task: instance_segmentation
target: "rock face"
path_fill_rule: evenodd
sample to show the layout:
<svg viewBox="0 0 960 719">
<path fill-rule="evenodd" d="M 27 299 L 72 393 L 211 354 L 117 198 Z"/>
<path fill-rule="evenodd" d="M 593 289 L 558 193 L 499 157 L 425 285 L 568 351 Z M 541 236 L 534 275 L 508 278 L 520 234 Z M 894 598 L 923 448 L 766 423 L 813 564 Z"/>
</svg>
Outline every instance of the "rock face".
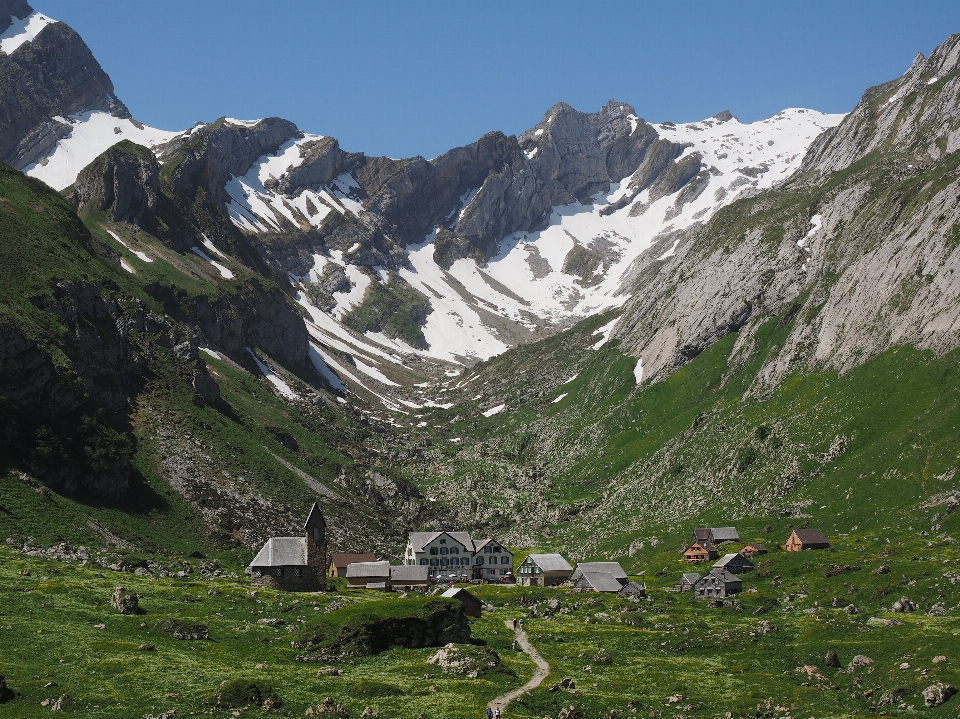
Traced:
<svg viewBox="0 0 960 719">
<path fill-rule="evenodd" d="M 52 118 L 56 116 L 66 117 L 82 111 L 97 110 L 109 112 L 118 117 L 130 117 L 126 107 L 113 96 L 113 84 L 77 33 L 62 23 L 52 23 L 43 28 L 33 41 L 24 43 L 9 55 L 0 53 L 0 160 L 16 167 L 24 167 L 46 155 L 57 141 L 70 133 L 71 126 Z M 12 17 L 24 18 L 33 10 L 24 2 L 7 0 L 0 5 L 0 27 L 9 26 Z"/>
<path fill-rule="evenodd" d="M 955 309 L 960 301 L 960 261 L 954 228 L 960 221 L 960 210 L 954 200 L 960 188 L 946 155 L 960 147 L 960 118 L 957 114 L 960 80 L 952 73 L 960 64 L 960 37 L 954 35 L 925 60 L 920 55 L 904 77 L 868 91 L 854 111 L 811 146 L 800 171 L 778 188 L 722 209 L 706 226 L 681 233 L 674 254 L 663 261 L 644 254 L 634 268 L 634 290 L 615 333 L 626 351 L 642 359 L 645 379 L 659 380 L 728 333 L 740 331 L 733 353 L 734 364 L 751 351 L 753 334 L 760 325 L 778 316 L 792 327 L 790 335 L 769 359 L 752 391 L 760 393 L 794 371 L 821 368 L 845 371 L 898 344 L 908 344 L 942 354 L 960 345 L 960 321 Z"/>
<path fill-rule="evenodd" d="M 152 220 L 157 210 L 160 195 L 159 182 L 160 163 L 149 149 L 124 140 L 111 148 L 82 171 L 75 182 L 73 197 L 78 212 L 88 206 L 105 213 L 113 222 L 126 222 L 150 229 L 155 224 Z"/>
</svg>

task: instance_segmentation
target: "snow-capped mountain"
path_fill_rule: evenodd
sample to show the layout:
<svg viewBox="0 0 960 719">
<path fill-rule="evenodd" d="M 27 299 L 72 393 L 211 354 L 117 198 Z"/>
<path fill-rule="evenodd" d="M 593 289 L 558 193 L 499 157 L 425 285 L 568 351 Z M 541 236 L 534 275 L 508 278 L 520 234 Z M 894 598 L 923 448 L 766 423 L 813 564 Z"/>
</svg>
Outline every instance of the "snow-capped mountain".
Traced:
<svg viewBox="0 0 960 719">
<path fill-rule="evenodd" d="M 34 105 L 18 107 L 3 132 L 2 158 L 59 190 L 73 185 L 83 168 L 124 139 L 149 149 L 159 164 L 130 176 L 166 178 L 179 215 L 153 224 L 166 228 L 165 241 L 212 264 L 225 282 L 253 259 L 238 247 L 249 247 L 283 282 L 304 311 L 310 359 L 333 388 L 360 387 L 397 410 L 403 405 L 392 388 L 409 384 L 411 358 L 467 365 L 626 301 L 633 290 L 639 259 L 665 260 L 675 253 L 680 232 L 707 221 L 720 207 L 780 182 L 796 170 L 813 140 L 843 117 L 794 108 L 762 121 L 744 125 L 728 111 L 694 124 L 647 123 L 626 103 L 611 101 L 596 113 L 582 113 L 560 102 L 536 126 L 514 138 L 495 133 L 436 158 L 396 160 L 344 152 L 334 138 L 306 134 L 287 121 L 223 119 L 181 131 L 160 131 L 137 122 L 114 96 L 110 81 L 74 32 L 18 1 L 6 0 L 8 24 L 0 35 L 0 73 L 24 84 L 31 65 L 58 79 L 58 92 L 30 87 Z M 67 75 L 63 56 L 66 51 L 83 58 L 87 74 Z M 123 221 L 146 223 L 155 207 Z"/>
</svg>

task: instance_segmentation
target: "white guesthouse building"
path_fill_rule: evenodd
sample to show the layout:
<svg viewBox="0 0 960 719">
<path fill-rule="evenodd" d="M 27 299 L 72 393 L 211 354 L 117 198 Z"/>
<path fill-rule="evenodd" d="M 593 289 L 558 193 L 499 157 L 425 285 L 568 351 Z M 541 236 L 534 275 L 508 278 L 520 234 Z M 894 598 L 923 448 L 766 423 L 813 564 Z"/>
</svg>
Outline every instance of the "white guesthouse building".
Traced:
<svg viewBox="0 0 960 719">
<path fill-rule="evenodd" d="M 410 532 L 403 562 L 408 565 L 428 566 L 431 577 L 447 577 L 460 579 L 498 581 L 513 571 L 513 555 L 508 549 L 493 539 L 473 540 L 467 532 Z"/>
</svg>

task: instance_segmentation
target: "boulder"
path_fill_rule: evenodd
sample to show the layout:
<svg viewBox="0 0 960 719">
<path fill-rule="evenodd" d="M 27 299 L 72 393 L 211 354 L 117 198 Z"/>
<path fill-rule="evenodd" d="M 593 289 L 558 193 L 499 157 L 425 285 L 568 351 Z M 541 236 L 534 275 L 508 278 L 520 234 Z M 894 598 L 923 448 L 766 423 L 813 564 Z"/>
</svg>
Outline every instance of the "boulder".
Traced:
<svg viewBox="0 0 960 719">
<path fill-rule="evenodd" d="M 317 673 L 318 676 L 340 676 L 343 672 L 339 669 L 335 667 L 330 666 L 326 666 L 320 668 Z"/>
<path fill-rule="evenodd" d="M 377 711 L 371 707 L 367 706 L 364 710 L 360 716 L 360 719 L 376 719 L 378 715 Z"/>
<path fill-rule="evenodd" d="M 157 624 L 155 629 L 159 632 L 170 635 L 179 640 L 205 640 L 209 639 L 209 629 L 206 625 L 185 623 L 174 619 L 167 619 Z"/>
<path fill-rule="evenodd" d="M 558 714 L 558 719 L 583 719 L 583 712 L 574 705 L 569 706 L 561 709 Z"/>
<path fill-rule="evenodd" d="M 933 658 L 932 662 L 935 664 L 943 663 L 947 661 L 947 658 L 943 655 L 938 655 Z"/>
<path fill-rule="evenodd" d="M 14 698 L 14 692 L 7 687 L 5 676 L 0 674 L 0 704 L 8 702 Z"/>
<path fill-rule="evenodd" d="M 848 673 L 853 673 L 862 668 L 873 664 L 874 662 L 871 658 L 865 655 L 857 655 L 849 662 L 847 669 Z"/>
<path fill-rule="evenodd" d="M 837 652 L 831 650 L 826 653 L 824 660 L 824 665 L 827 667 L 839 668 L 841 665 Z"/>
<path fill-rule="evenodd" d="M 859 612 L 856 606 L 852 604 L 847 604 L 849 605 L 845 606 L 843 611 L 850 615 L 855 615 Z"/>
<path fill-rule="evenodd" d="M 446 675 L 463 676 L 474 678 L 496 671 L 507 673 L 511 672 L 502 662 L 498 654 L 490 648 L 474 645 L 459 645 L 450 643 L 443 647 L 427 660 L 429 664 L 436 664 Z"/>
<path fill-rule="evenodd" d="M 61 695 L 58 699 L 54 701 L 51 707 L 50 706 L 51 711 L 62 711 L 71 705 L 74 701 L 73 697 L 66 693 Z"/>
<path fill-rule="evenodd" d="M 937 707 L 948 701 L 951 697 L 957 693 L 957 690 L 953 685 L 937 682 L 923 690 L 922 694 L 926 707 Z"/>
<path fill-rule="evenodd" d="M 313 717 L 322 717 L 325 719 L 349 719 L 349 715 L 343 707 L 330 697 L 326 697 L 321 703 L 315 706 L 308 707 L 304 716 Z"/>
<path fill-rule="evenodd" d="M 912 612 L 916 611 L 917 608 L 915 604 L 911 602 L 908 598 L 903 597 L 892 605 L 892 611 L 897 613 Z"/>
<path fill-rule="evenodd" d="M 144 614 L 145 612 L 139 605 L 140 594 L 129 592 L 123 587 L 117 587 L 114 591 L 110 604 L 114 608 L 121 614 L 126 615 L 135 615 Z"/>
</svg>

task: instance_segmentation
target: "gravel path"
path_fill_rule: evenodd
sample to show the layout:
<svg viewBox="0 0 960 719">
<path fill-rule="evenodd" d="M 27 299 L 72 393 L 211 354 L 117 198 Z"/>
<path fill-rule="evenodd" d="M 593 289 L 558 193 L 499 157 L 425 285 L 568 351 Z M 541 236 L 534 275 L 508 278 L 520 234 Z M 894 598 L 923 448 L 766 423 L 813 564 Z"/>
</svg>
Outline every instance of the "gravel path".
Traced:
<svg viewBox="0 0 960 719">
<path fill-rule="evenodd" d="M 522 649 L 537 666 L 537 670 L 531 679 L 524 685 L 492 700 L 488 705 L 491 709 L 495 710 L 499 707 L 502 711 L 510 701 L 539 686 L 550 671 L 550 667 L 529 641 L 525 632 L 516 627 L 515 632 L 516 639 Z M 512 629 L 510 621 L 504 621 L 507 627 Z"/>
</svg>

